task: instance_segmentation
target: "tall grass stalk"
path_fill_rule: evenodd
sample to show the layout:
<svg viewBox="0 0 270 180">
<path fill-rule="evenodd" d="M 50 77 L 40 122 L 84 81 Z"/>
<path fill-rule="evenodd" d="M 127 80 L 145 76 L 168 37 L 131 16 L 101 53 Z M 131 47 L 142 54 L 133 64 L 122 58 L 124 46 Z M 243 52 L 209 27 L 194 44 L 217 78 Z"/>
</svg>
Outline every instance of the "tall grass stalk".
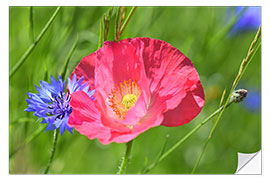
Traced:
<svg viewBox="0 0 270 180">
<path fill-rule="evenodd" d="M 229 94 L 226 100 L 225 105 L 226 106 L 229 102 L 230 98 L 238 83 L 240 79 L 243 75 L 248 65 L 251 61 L 253 57 L 256 53 L 259 47 L 260 47 L 260 43 L 258 44 L 261 34 L 261 26 L 260 26 L 251 44 L 247 54 L 246 58 L 244 58 L 239 69 L 239 71 L 233 83 Z M 215 122 L 207 139 L 199 156 L 191 173 L 194 174 L 199 164 L 202 157 L 209 142 L 219 122 L 224 111 L 223 109 L 219 114 L 216 121 Z"/>
<path fill-rule="evenodd" d="M 49 160 L 47 165 L 44 171 L 44 174 L 47 174 L 49 170 L 54 157 L 55 152 L 56 148 L 59 131 L 56 129 L 54 130 L 53 143 Z M 76 48 L 78 40 L 78 36 L 76 36 L 76 38 L 72 46 L 72 47 L 69 52 L 67 57 L 66 58 L 64 65 L 62 69 L 61 75 L 64 80 L 66 77 L 67 68 L 70 61 L 70 59 L 72 55 Z M 24 143 L 11 153 L 10 152 L 9 158 L 10 158 L 23 147 L 29 143 L 33 140 L 40 134 L 44 131 L 45 127 L 45 126 L 36 131 L 30 136 L 26 139 Z M 26 121 L 24 122 L 29 122 L 27 121 Z M 46 80 L 46 77 L 45 78 Z"/>
<path fill-rule="evenodd" d="M 221 110 L 225 109 L 224 106 L 222 106 L 219 108 L 214 112 L 210 115 L 204 120 L 188 133 L 182 138 L 174 145 L 161 156 L 158 159 L 155 163 L 153 163 L 146 168 L 146 169 L 142 172 L 147 173 L 155 167 L 164 159 L 175 150 L 192 135 L 198 130 L 211 119 L 217 115 Z M 229 107 L 229 106 L 231 103 L 227 105 L 226 108 Z"/>
<path fill-rule="evenodd" d="M 29 47 L 26 51 L 21 57 L 17 63 L 12 67 L 9 73 L 9 78 L 12 78 L 13 76 L 21 66 L 26 60 L 31 53 L 37 45 L 38 44 L 40 40 L 48 29 L 58 14 L 61 8 L 62 7 L 57 7 L 57 8 L 53 14 L 50 18 L 49 20 L 43 28 L 37 37 L 34 41 Z"/>
<path fill-rule="evenodd" d="M 115 41 L 119 41 L 119 40 L 127 26 L 135 12 L 135 11 L 137 8 L 135 5 L 130 11 L 126 18 L 125 19 L 126 13 L 126 8 L 122 7 L 120 7 L 117 13 L 115 31 Z"/>
<path fill-rule="evenodd" d="M 69 52 L 67 57 L 66 58 L 64 65 L 62 69 L 61 77 L 64 79 L 66 79 L 66 74 L 68 65 L 70 61 L 71 57 L 73 54 L 77 46 L 78 40 L 78 35 L 76 35 L 76 38 L 72 46 L 72 47 Z"/>
<path fill-rule="evenodd" d="M 200 161 L 205 150 L 210 139 L 209 140 L 209 136 L 208 139 L 204 145 L 201 153 L 198 158 L 194 167 L 191 173 L 192 175 L 194 173 Z M 226 89 L 224 89 L 220 102 L 220 105 L 218 106 L 222 106 L 225 96 L 226 92 Z"/>
<path fill-rule="evenodd" d="M 129 13 L 122 26 L 120 30 L 120 37 L 122 35 L 124 31 L 131 19 L 135 12 L 135 10 L 138 8 L 136 6 L 132 7 L 132 8 Z"/>
<path fill-rule="evenodd" d="M 148 173 L 148 172 L 158 164 L 159 160 L 164 153 L 168 140 L 169 136 L 170 135 L 166 135 L 164 144 L 163 145 L 157 157 L 155 162 L 150 165 L 150 166 L 145 168 L 142 172 L 144 174 Z"/>
<path fill-rule="evenodd" d="M 22 148 L 31 142 L 43 132 L 44 132 L 45 128 L 45 126 L 43 127 L 41 127 L 38 129 L 33 133 L 25 139 L 25 140 L 19 147 L 12 151 L 9 155 L 9 159 L 10 159 Z"/>
<path fill-rule="evenodd" d="M 29 8 L 29 33 L 30 39 L 33 44 L 34 41 L 34 30 L 33 15 L 33 8 L 31 5 Z"/>
<path fill-rule="evenodd" d="M 104 32 L 103 27 L 103 22 L 101 18 L 100 21 L 100 29 L 99 36 L 98 49 L 100 49 L 103 43 L 103 30 Z"/>
<path fill-rule="evenodd" d="M 106 41 L 108 37 L 110 26 L 111 21 L 114 8 L 115 7 L 111 7 L 107 12 L 103 14 L 103 15 L 100 19 L 100 27 L 99 36 L 98 49 L 101 48 L 102 45 L 104 41 Z"/>
<path fill-rule="evenodd" d="M 109 33 L 111 20 L 112 18 L 112 14 L 114 7 L 112 7 L 107 11 L 109 12 L 106 12 L 103 16 L 103 27 L 104 25 L 103 32 L 103 42 L 100 44 L 102 45 L 104 41 L 107 41 Z"/>
</svg>

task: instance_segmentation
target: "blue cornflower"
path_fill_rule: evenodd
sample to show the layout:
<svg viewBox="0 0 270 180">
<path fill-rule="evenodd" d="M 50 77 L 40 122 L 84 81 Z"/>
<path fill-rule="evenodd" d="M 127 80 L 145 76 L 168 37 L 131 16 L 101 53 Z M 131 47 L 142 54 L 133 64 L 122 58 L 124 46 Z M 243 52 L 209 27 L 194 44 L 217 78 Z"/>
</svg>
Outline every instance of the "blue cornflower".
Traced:
<svg viewBox="0 0 270 180">
<path fill-rule="evenodd" d="M 257 30 L 259 27 L 261 23 L 261 7 L 247 7 L 247 8 L 242 16 L 234 25 L 231 31 L 232 36 L 233 35 L 239 33 L 237 32 L 241 32 L 251 30 Z M 244 9 L 246 7 L 236 7 L 236 15 L 240 14 Z M 232 8 L 229 9 L 229 15 L 232 9 Z"/>
<path fill-rule="evenodd" d="M 90 90 L 86 83 L 82 84 L 84 78 L 82 76 L 77 82 L 75 73 L 71 81 L 68 77 L 68 83 L 69 91 L 66 93 L 64 92 L 65 88 L 65 81 L 62 81 L 60 74 L 57 82 L 52 75 L 51 77 L 51 84 L 44 81 L 40 81 L 40 88 L 35 85 L 36 89 L 37 89 L 38 93 L 27 93 L 29 98 L 30 99 L 26 99 L 28 104 L 28 108 L 24 111 L 34 112 L 33 116 L 34 115 L 38 117 L 38 121 L 42 117 L 44 120 L 40 123 L 48 123 L 45 133 L 48 130 L 53 130 L 59 128 L 61 135 L 67 130 L 72 134 L 73 128 L 69 127 L 68 124 L 69 115 L 71 114 L 73 108 L 69 105 L 71 98 L 71 94 L 79 90 L 86 92 L 93 100 L 92 96 L 95 90 Z"/>
<path fill-rule="evenodd" d="M 251 112 L 256 112 L 260 110 L 261 106 L 261 92 L 259 90 L 255 89 L 250 89 L 249 88 L 247 97 L 243 103 L 244 107 L 250 111 Z"/>
</svg>

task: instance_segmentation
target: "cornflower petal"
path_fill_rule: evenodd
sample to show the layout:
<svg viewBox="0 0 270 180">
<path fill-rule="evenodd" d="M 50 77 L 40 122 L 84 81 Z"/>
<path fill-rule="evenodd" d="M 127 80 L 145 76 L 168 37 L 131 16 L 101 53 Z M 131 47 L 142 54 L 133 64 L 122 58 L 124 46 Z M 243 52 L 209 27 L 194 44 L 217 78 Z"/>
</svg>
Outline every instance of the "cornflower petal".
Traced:
<svg viewBox="0 0 270 180">
<path fill-rule="evenodd" d="M 25 99 L 29 106 L 24 110 L 30 112 L 35 112 L 32 114 L 40 119 L 41 118 L 45 119 L 40 123 L 44 124 L 44 123 L 48 124 L 45 132 L 49 130 L 53 130 L 58 128 L 62 136 L 65 130 L 67 130 L 72 134 L 73 127 L 69 127 L 68 124 L 69 115 L 71 114 L 72 110 L 71 105 L 70 107 L 71 94 L 69 93 L 66 94 L 64 91 L 65 89 L 65 82 L 67 81 L 62 81 L 60 74 L 57 82 L 53 76 L 51 76 L 51 84 L 44 81 L 40 81 L 40 87 L 36 86 L 38 93 L 27 93 L 29 99 Z M 83 78 L 77 81 L 75 74 L 71 84 L 68 79 L 70 89 L 72 94 L 73 93 L 80 90 L 84 90 L 88 94 L 93 95 L 94 91 L 86 87 L 88 83 L 82 84 Z"/>
</svg>

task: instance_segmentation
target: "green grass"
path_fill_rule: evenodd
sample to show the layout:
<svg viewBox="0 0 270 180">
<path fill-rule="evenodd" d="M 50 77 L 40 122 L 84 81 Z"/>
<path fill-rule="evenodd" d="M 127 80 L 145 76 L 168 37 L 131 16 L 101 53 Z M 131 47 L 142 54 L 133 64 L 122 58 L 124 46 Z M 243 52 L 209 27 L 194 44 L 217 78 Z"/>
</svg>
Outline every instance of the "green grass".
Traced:
<svg viewBox="0 0 270 180">
<path fill-rule="evenodd" d="M 190 123 L 182 126 L 169 128 L 162 126 L 153 128 L 140 135 L 134 140 L 132 150 L 132 160 L 128 163 L 127 173 L 137 173 L 141 170 L 148 158 L 148 164 L 153 162 L 163 146 L 166 134 L 170 135 L 166 148 L 167 149 L 173 145 L 207 116 L 217 109 L 222 92 L 225 87 L 229 89 L 238 71 L 241 61 L 245 57 L 256 31 L 250 31 L 239 34 L 233 37 L 223 36 L 216 40 L 217 36 L 227 26 L 227 7 L 138 7 L 121 38 L 146 37 L 164 40 L 180 50 L 191 60 L 199 73 L 206 96 L 206 103 L 201 113 Z M 26 60 L 9 81 L 9 149 L 11 153 L 39 128 L 45 125 L 38 123 L 33 115 L 24 111 L 27 106 L 26 100 L 27 96 L 26 92 L 36 92 L 34 84 L 38 85 L 40 80 L 44 80 L 51 75 L 55 77 L 62 72 L 63 67 L 78 35 L 77 45 L 71 56 L 66 72 L 68 76 L 83 57 L 97 50 L 99 39 L 100 18 L 108 11 L 109 7 L 63 7 L 38 44 Z M 237 169 L 237 152 L 251 153 L 261 149 L 261 112 L 250 112 L 241 104 L 235 104 L 224 111 L 222 119 L 218 125 L 212 139 L 209 143 L 198 167 L 195 173 L 214 173 L 231 174 Z M 121 158 L 125 150 L 125 144 L 101 145 L 98 140 L 91 140 L 75 131 L 73 136 L 66 131 L 63 136 L 59 136 L 55 157 L 49 173 L 58 174 L 116 174 Z M 213 120 L 204 126 L 180 147 L 148 173 L 157 174 L 173 174 L 190 173 L 213 125 Z M 9 167 L 12 174 L 38 174 L 43 172 L 49 159 L 52 142 L 53 131 L 41 134 L 28 144 L 19 150 L 10 160 Z M 29 7 L 10 7 L 9 64 L 11 70 L 31 44 L 33 39 L 29 31 L 31 24 L 29 17 Z M 261 88 L 261 54 L 259 49 L 239 83 L 238 88 Z M 33 7 L 33 33 L 35 39 L 57 7 Z M 108 36 L 108 40 L 113 40 L 114 35 L 112 27 Z"/>
</svg>

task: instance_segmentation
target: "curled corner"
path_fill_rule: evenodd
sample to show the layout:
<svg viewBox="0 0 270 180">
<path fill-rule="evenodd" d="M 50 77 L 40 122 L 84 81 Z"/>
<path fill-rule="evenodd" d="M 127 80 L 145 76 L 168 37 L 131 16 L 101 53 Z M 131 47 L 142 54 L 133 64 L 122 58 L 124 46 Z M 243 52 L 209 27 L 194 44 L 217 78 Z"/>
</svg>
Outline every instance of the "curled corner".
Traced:
<svg viewBox="0 0 270 180">
<path fill-rule="evenodd" d="M 261 167 L 261 150 L 255 153 L 239 153 L 238 151 L 238 164 L 237 169 L 235 173 L 236 174 L 262 174 Z"/>
</svg>

